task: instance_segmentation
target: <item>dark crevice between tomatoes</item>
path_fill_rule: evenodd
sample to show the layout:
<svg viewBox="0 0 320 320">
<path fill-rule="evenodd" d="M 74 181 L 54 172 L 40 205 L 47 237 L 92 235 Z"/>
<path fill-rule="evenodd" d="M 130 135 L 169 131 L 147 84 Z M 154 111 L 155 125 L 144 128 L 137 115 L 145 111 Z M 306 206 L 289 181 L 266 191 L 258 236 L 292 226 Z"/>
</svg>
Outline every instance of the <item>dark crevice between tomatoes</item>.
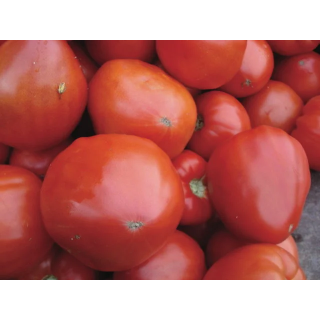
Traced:
<svg viewBox="0 0 320 320">
<path fill-rule="evenodd" d="M 134 231 L 135 231 L 141 228 L 144 224 L 142 222 L 138 221 L 130 221 L 125 224 L 128 226 L 129 230 Z"/>
<path fill-rule="evenodd" d="M 202 179 L 194 179 L 190 181 L 189 185 L 191 190 L 193 194 L 200 198 L 205 198 L 206 196 L 206 187 L 203 183 L 204 177 L 200 178 Z"/>
<path fill-rule="evenodd" d="M 204 125 L 204 119 L 202 115 L 200 114 L 198 114 L 197 117 L 196 125 L 195 127 L 195 131 L 198 131 L 202 129 Z"/>
<path fill-rule="evenodd" d="M 166 126 L 168 127 L 172 127 L 172 123 L 171 122 L 168 118 L 164 117 L 162 118 L 161 118 L 160 122 Z"/>
</svg>

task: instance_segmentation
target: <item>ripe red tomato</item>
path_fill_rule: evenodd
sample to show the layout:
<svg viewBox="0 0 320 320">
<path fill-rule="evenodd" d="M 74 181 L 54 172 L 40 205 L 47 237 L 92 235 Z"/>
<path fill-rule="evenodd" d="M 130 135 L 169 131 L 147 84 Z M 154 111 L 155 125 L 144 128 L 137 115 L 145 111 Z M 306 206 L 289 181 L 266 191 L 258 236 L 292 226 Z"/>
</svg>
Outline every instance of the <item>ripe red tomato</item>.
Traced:
<svg viewBox="0 0 320 320">
<path fill-rule="evenodd" d="M 142 263 L 153 255 L 166 241 L 169 236 L 173 233 L 181 219 L 184 206 L 184 197 L 181 181 L 167 154 L 150 140 L 134 136 L 127 135 L 109 134 L 77 139 L 54 159 L 47 172 L 41 192 L 41 205 L 43 220 L 47 230 L 57 244 L 61 246 L 76 258 L 91 268 L 102 271 L 124 271 Z"/>
<path fill-rule="evenodd" d="M 205 259 L 204 253 L 196 241 L 181 231 L 176 230 L 168 239 L 165 245 L 150 258 L 139 266 L 122 272 L 114 272 L 114 280 L 201 280 L 206 272 Z"/>
<path fill-rule="evenodd" d="M 218 91 L 211 91 L 201 94 L 196 98 L 196 102 L 198 113 L 195 131 L 194 132 L 188 144 L 188 148 L 200 155 L 206 160 L 208 160 L 212 152 L 217 146 L 240 132 L 251 129 L 249 117 L 245 109 L 237 99 L 226 93 Z"/>
<path fill-rule="evenodd" d="M 119 59 L 136 59 L 141 60 L 147 62 L 152 62 L 156 55 L 155 42 L 154 40 L 86 40 L 85 43 L 89 53 L 94 60 L 101 65 L 106 62 L 110 60 Z"/>
<path fill-rule="evenodd" d="M 203 223 L 209 220 L 214 213 L 212 206 L 209 199 L 207 190 L 206 171 L 207 162 L 200 156 L 189 150 L 184 150 L 182 153 L 172 160 L 172 162 L 178 173 L 181 179 L 184 192 L 185 205 L 182 217 L 180 223 L 182 225 L 194 225 Z"/>
<path fill-rule="evenodd" d="M 165 69 L 175 78 L 185 85 L 193 88 L 202 89 L 214 89 L 223 85 L 232 79 L 240 69 L 247 44 L 247 40 L 160 40 L 156 40 L 156 48 L 158 56 Z"/>
<path fill-rule="evenodd" d="M 89 55 L 86 51 L 84 47 L 81 46 L 78 42 L 72 41 L 68 43 L 75 55 L 78 60 L 81 67 L 83 73 L 87 81 L 88 84 L 98 69 L 97 65 Z"/>
<path fill-rule="evenodd" d="M 320 42 L 319 40 L 268 40 L 268 42 L 271 47 L 272 51 L 273 51 L 281 55 L 288 56 L 290 56 L 309 52 L 313 50 L 317 47 Z"/>
<path fill-rule="evenodd" d="M 0 46 L 7 41 L 8 40 L 0 40 Z"/>
<path fill-rule="evenodd" d="M 45 230 L 41 218 L 39 197 L 40 197 L 41 180 L 32 173 L 25 169 L 8 165 L 0 165 L 0 279 L 13 279 L 24 273 L 26 273 L 38 264 L 52 247 L 53 242 Z"/>
<path fill-rule="evenodd" d="M 18 149 L 39 150 L 51 148 L 69 137 L 79 121 L 87 103 L 87 84 L 84 76 L 79 66 L 79 62 L 74 58 L 74 54 L 66 41 L 19 41 L 11 40 L 0 47 L 0 92 L 0 142 Z"/>
<path fill-rule="evenodd" d="M 10 148 L 7 146 L 1 143 L 0 144 L 0 164 L 4 164 L 7 160 L 9 155 Z"/>
<path fill-rule="evenodd" d="M 169 76 L 159 68 L 141 61 L 127 59 L 129 60 L 113 60 L 106 63 L 100 68 L 90 83 L 88 108 L 96 133 L 119 133 L 140 136 L 152 140 L 172 158 L 181 153 L 192 135 L 195 126 L 197 114 L 195 102 L 190 94 L 183 85 Z"/>
<path fill-rule="evenodd" d="M 220 88 L 220 90 L 224 91 L 238 98 L 249 96 L 256 93 L 262 89 L 267 83 L 270 80 L 274 66 L 274 60 L 273 53 L 268 43 L 264 40 L 248 40 L 246 49 L 240 69 L 232 79 Z"/>
<path fill-rule="evenodd" d="M 309 163 L 311 169 L 318 171 L 320 171 L 320 96 L 316 96 L 309 100 L 309 101 L 303 108 L 303 114 L 297 119 L 296 124 L 296 128 L 292 131 L 292 136 L 300 142 L 304 149 L 307 155 Z"/>
<path fill-rule="evenodd" d="M 262 125 L 266 125 L 282 129 L 288 133 L 291 133 L 295 125 L 296 119 L 301 115 L 303 104 L 303 102 L 296 92 L 286 84 L 282 82 L 270 80 L 264 88 L 257 93 L 249 97 L 243 99 L 242 102 L 248 113 L 250 118 L 251 124 L 253 128 Z"/>
<path fill-rule="evenodd" d="M 315 52 L 306 53 L 283 59 L 275 66 L 274 72 L 272 78 L 287 84 L 298 94 L 305 103 L 310 99 L 315 96 L 320 94 L 320 55 Z"/>
<path fill-rule="evenodd" d="M 208 189 L 213 205 L 226 228 L 235 235 L 253 242 L 279 243 L 285 240 L 296 228 L 299 223 L 305 201 L 310 188 L 311 179 L 307 157 L 300 143 L 282 130 L 268 126 L 259 126 L 259 127 L 240 133 L 215 149 L 211 156 L 207 167 Z"/>
<path fill-rule="evenodd" d="M 251 244 L 234 250 L 213 264 L 206 274 L 203 280 L 305 280 L 305 276 L 296 259 L 292 255 L 282 248 L 278 246 L 270 244 Z"/>
<path fill-rule="evenodd" d="M 43 179 L 47 171 L 50 164 L 57 155 L 70 145 L 72 141 L 71 139 L 67 139 L 58 145 L 52 148 L 46 150 L 40 151 L 33 151 L 14 149 L 10 155 L 9 164 L 16 166 L 22 167 L 34 173 L 42 179 Z"/>
</svg>

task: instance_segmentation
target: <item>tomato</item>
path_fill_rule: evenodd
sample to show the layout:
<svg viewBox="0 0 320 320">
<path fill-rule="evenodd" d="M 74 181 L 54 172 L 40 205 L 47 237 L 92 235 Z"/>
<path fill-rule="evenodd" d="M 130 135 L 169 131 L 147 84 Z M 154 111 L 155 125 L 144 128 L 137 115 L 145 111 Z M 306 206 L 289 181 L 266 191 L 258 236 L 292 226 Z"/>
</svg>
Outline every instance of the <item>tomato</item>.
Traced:
<svg viewBox="0 0 320 320">
<path fill-rule="evenodd" d="M 205 259 L 204 253 L 196 241 L 181 231 L 176 230 L 168 239 L 165 245 L 146 261 L 140 265 L 127 271 L 117 272 L 114 273 L 114 280 L 201 280 L 206 272 Z"/>
<path fill-rule="evenodd" d="M 255 242 L 279 243 L 285 240 L 296 228 L 300 220 L 304 204 L 310 188 L 311 179 L 307 157 L 300 143 L 282 130 L 268 126 L 259 126 L 259 127 L 240 133 L 215 149 L 210 158 L 207 168 L 208 189 L 213 205 L 226 228 L 236 236 Z"/>
<path fill-rule="evenodd" d="M 0 144 L 0 164 L 2 164 L 6 163 L 7 160 L 9 155 L 10 149 L 9 147 L 1 143 Z"/>
<path fill-rule="evenodd" d="M 207 266 L 209 268 L 217 261 L 224 256 L 235 249 L 246 245 L 253 244 L 249 241 L 239 238 L 235 236 L 231 233 L 221 224 L 218 229 L 214 232 L 212 236 L 208 242 L 205 253 Z M 297 261 L 299 261 L 297 245 L 291 235 L 283 241 L 277 245 L 288 251 Z"/>
<path fill-rule="evenodd" d="M 71 144 L 72 140 L 68 139 L 58 145 L 52 148 L 46 150 L 40 151 L 33 151 L 14 149 L 10 155 L 9 164 L 16 166 L 22 167 L 34 173 L 42 179 L 43 179 L 45 175 L 50 164 L 57 155 L 67 147 Z"/>
<path fill-rule="evenodd" d="M 53 245 L 53 241 L 48 235 L 44 228 L 41 218 L 39 195 L 40 197 L 41 180 L 32 173 L 25 169 L 8 165 L 0 165 L 0 279 L 13 279 L 35 267 L 47 253 Z"/>
<path fill-rule="evenodd" d="M 86 80 L 79 66 L 79 62 L 74 58 L 74 54 L 66 41 L 17 41 L 13 40 L 5 42 L 0 48 L 0 141 L 5 144 L 18 149 L 33 150 L 43 150 L 53 147 L 69 137 L 79 121 L 87 103 L 87 85 Z"/>
<path fill-rule="evenodd" d="M 248 40 L 246 49 L 240 69 L 234 77 L 220 88 L 220 90 L 224 91 L 236 97 L 245 97 L 256 93 L 262 89 L 267 83 L 270 80 L 274 66 L 274 62 L 273 53 L 268 43 L 264 40 Z"/>
<path fill-rule="evenodd" d="M 41 205 L 43 220 L 46 228 L 56 243 L 86 265 L 94 269 L 102 271 L 124 271 L 142 263 L 153 255 L 166 241 L 169 236 L 173 233 L 181 219 L 184 206 L 184 196 L 180 178 L 166 153 L 150 140 L 135 136 L 112 134 L 77 139 L 54 159 L 47 172 L 41 192 Z"/>
<path fill-rule="evenodd" d="M 177 171 L 181 179 L 184 191 L 185 205 L 181 221 L 180 222 L 181 225 L 194 225 L 203 223 L 209 220 L 213 214 L 213 209 L 210 203 L 207 190 L 206 171 L 207 162 L 200 156 L 189 150 L 184 150 L 182 153 L 172 160 L 173 164 Z"/>
<path fill-rule="evenodd" d="M 8 40 L 0 40 L 0 46 L 7 41 Z"/>
<path fill-rule="evenodd" d="M 196 127 L 194 132 L 188 144 L 188 148 L 200 155 L 206 160 L 208 160 L 212 152 L 217 146 L 240 132 L 251 129 L 249 117 L 245 109 L 237 99 L 226 93 L 218 91 L 209 91 L 198 96 L 195 101 L 197 106 L 198 113 Z"/>
<path fill-rule="evenodd" d="M 88 108 L 96 133 L 116 133 L 140 136 L 152 140 L 172 158 L 181 153 L 187 144 L 193 133 L 197 117 L 195 101 L 185 87 L 157 67 L 138 60 L 113 60 L 106 63 L 100 68 L 90 83 Z"/>
<path fill-rule="evenodd" d="M 270 45 L 272 50 L 277 53 L 286 56 L 290 56 L 309 52 L 313 50 L 317 47 L 320 42 L 319 40 L 268 40 L 269 45 Z"/>
<path fill-rule="evenodd" d="M 106 62 L 110 60 L 119 59 L 136 59 L 141 60 L 147 62 L 152 62 L 156 55 L 155 44 L 155 40 L 86 40 L 85 43 L 89 53 L 94 60 L 101 65 Z"/>
<path fill-rule="evenodd" d="M 305 276 L 296 259 L 292 255 L 282 248 L 278 246 L 270 244 L 251 244 L 234 250 L 213 264 L 206 274 L 203 280 L 305 280 Z"/>
<path fill-rule="evenodd" d="M 175 78 L 186 86 L 199 89 L 214 89 L 223 85 L 232 79 L 240 69 L 247 44 L 247 40 L 156 40 L 156 48 L 158 56 L 165 69 Z"/>
<path fill-rule="evenodd" d="M 262 125 L 266 125 L 282 129 L 288 133 L 291 133 L 295 125 L 296 119 L 301 115 L 303 104 L 303 102 L 296 92 L 283 82 L 270 80 L 264 88 L 254 95 L 243 99 L 242 103 L 246 109 L 249 115 L 252 127 L 256 127 Z"/>
<path fill-rule="evenodd" d="M 78 60 L 81 67 L 83 73 L 87 81 L 88 84 L 98 69 L 97 65 L 89 55 L 86 51 L 84 47 L 81 46 L 78 42 L 72 41 L 68 43 L 75 55 Z"/>
<path fill-rule="evenodd" d="M 320 94 L 320 55 L 315 52 L 310 52 L 290 57 L 288 57 L 280 61 L 275 67 L 274 72 L 272 78 L 276 80 L 281 81 L 285 83 L 291 87 L 301 98 L 305 103 L 310 99 L 315 96 Z"/>
<path fill-rule="evenodd" d="M 292 131 L 292 136 L 300 142 L 304 149 L 307 155 L 309 163 L 311 169 L 318 171 L 320 171 L 320 95 L 310 99 L 308 103 L 303 107 L 303 114 L 297 119 L 296 124 L 296 128 Z"/>
</svg>

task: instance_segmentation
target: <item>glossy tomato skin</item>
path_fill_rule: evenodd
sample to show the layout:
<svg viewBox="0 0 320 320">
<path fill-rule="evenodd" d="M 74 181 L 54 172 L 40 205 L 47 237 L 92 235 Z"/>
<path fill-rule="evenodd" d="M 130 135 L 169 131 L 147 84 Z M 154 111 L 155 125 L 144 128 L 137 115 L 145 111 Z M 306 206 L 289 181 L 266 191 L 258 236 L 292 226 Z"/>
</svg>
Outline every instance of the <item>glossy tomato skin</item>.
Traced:
<svg viewBox="0 0 320 320">
<path fill-rule="evenodd" d="M 230 94 L 237 98 L 249 96 L 256 93 L 262 89 L 267 83 L 270 80 L 274 66 L 274 62 L 273 53 L 268 43 L 264 40 L 248 40 L 246 49 L 240 69 L 232 79 L 219 89 Z"/>
<path fill-rule="evenodd" d="M 80 43 L 73 41 L 72 41 L 68 43 L 75 55 L 75 56 L 78 60 L 81 67 L 83 73 L 87 81 L 88 84 L 98 69 L 98 66 L 94 60 L 90 57 L 85 48 Z"/>
<path fill-rule="evenodd" d="M 87 84 L 78 62 L 74 57 L 74 54 L 66 41 L 19 41 L 11 40 L 0 47 L 0 82 L 5 84 L 0 87 L 0 141 L 17 149 L 34 150 L 41 150 L 53 147 L 68 138 L 80 119 L 87 102 Z"/>
<path fill-rule="evenodd" d="M 271 47 L 272 51 L 284 56 L 291 56 L 312 51 L 313 50 L 317 47 L 320 42 L 319 40 L 268 40 L 268 42 Z"/>
<path fill-rule="evenodd" d="M 161 247 L 176 228 L 181 218 L 184 207 L 184 198 L 182 186 L 180 179 L 168 156 L 150 140 L 134 136 L 126 135 L 109 134 L 77 139 L 70 146 L 57 156 L 50 166 L 45 178 L 41 192 L 41 204 L 43 220 L 48 232 L 57 243 L 76 258 L 91 268 L 102 271 L 120 271 L 129 269 L 145 261 Z"/>
<path fill-rule="evenodd" d="M 152 140 L 172 158 L 181 153 L 191 137 L 194 130 L 197 115 L 195 102 L 190 94 L 183 85 L 169 76 L 160 68 L 138 60 L 113 60 L 106 63 L 100 68 L 90 83 L 88 110 L 97 133 L 116 133 L 140 136 Z"/>
<path fill-rule="evenodd" d="M 140 265 L 132 269 L 126 271 L 114 273 L 114 280 L 202 280 L 206 270 L 204 253 L 196 241 L 181 231 L 176 230 L 168 239 L 165 245 L 146 261 Z"/>
<path fill-rule="evenodd" d="M 136 59 L 141 60 L 147 62 L 152 62 L 156 55 L 155 44 L 155 40 L 86 40 L 85 43 L 88 50 L 91 56 L 97 63 L 101 65 L 106 62 L 110 60 L 119 59 Z"/>
<path fill-rule="evenodd" d="M 218 91 L 209 91 L 198 96 L 195 101 L 197 106 L 198 113 L 196 127 L 194 132 L 188 144 L 188 148 L 201 156 L 208 161 L 212 152 L 217 146 L 240 132 L 251 129 L 249 116 L 241 103 L 234 97 L 224 92 Z"/>
<path fill-rule="evenodd" d="M 251 124 L 253 128 L 262 125 L 266 125 L 282 129 L 288 133 L 291 133 L 295 125 L 296 119 L 302 114 L 303 101 L 293 89 L 283 82 L 270 80 L 264 88 L 254 95 L 243 99 L 242 102 L 248 113 L 250 118 Z"/>
<path fill-rule="evenodd" d="M 7 160 L 9 155 L 10 149 L 9 147 L 1 143 L 0 144 L 0 164 L 2 164 L 6 163 Z"/>
<path fill-rule="evenodd" d="M 304 275 L 303 271 L 294 257 L 284 249 L 278 246 L 270 244 L 250 244 L 234 250 L 213 264 L 206 274 L 203 280 L 302 280 Z"/>
<path fill-rule="evenodd" d="M 193 88 L 202 89 L 215 89 L 223 85 L 232 79 L 240 69 L 247 44 L 247 40 L 157 40 L 156 45 L 157 53 L 160 60 L 164 67 L 172 76 L 185 85 Z"/>
<path fill-rule="evenodd" d="M 8 165 L 0 165 L 0 279 L 13 279 L 24 273 L 26 273 L 38 264 L 44 257 L 53 245 L 53 241 L 46 232 L 41 219 L 40 206 L 40 196 L 41 180 L 32 173 L 25 169 Z"/>
<path fill-rule="evenodd" d="M 71 144 L 72 140 L 69 138 L 58 145 L 52 148 L 46 150 L 40 151 L 33 151 L 14 149 L 10 155 L 9 164 L 16 166 L 22 167 L 32 172 L 42 179 L 43 179 L 48 169 L 50 164 L 56 156 Z"/>
<path fill-rule="evenodd" d="M 310 99 L 315 96 L 320 94 L 320 54 L 313 52 L 306 53 L 286 58 L 280 61 L 275 67 L 274 72 L 272 78 L 287 84 L 298 94 L 305 103 Z"/>
<path fill-rule="evenodd" d="M 304 149 L 307 155 L 309 163 L 311 169 L 318 171 L 320 171 L 320 96 L 316 96 L 309 100 L 307 104 L 303 108 L 303 112 L 301 116 L 297 119 L 296 124 L 296 128 L 292 131 L 292 136 L 300 142 Z"/>
<path fill-rule="evenodd" d="M 209 220 L 214 213 L 214 211 L 209 199 L 207 188 L 206 171 L 207 162 L 200 156 L 189 150 L 184 150 L 182 153 L 172 160 L 172 162 L 178 173 L 181 179 L 184 192 L 185 204 L 184 211 L 179 225 L 195 225 L 203 223 Z"/>
<path fill-rule="evenodd" d="M 282 130 L 268 126 L 259 126 L 259 127 L 240 133 L 215 149 L 208 163 L 207 172 L 209 196 L 221 220 L 228 230 L 237 236 L 254 242 L 279 243 L 285 240 L 296 228 L 299 223 L 305 201 L 310 188 L 311 180 L 307 157 L 300 143 Z"/>
</svg>

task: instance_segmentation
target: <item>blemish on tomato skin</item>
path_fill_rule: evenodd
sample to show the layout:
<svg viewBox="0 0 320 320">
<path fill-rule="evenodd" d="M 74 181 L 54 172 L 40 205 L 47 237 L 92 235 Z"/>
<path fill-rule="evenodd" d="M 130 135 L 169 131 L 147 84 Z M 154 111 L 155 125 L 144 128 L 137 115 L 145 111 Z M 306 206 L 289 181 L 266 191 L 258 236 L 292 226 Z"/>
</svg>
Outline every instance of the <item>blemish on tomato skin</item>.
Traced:
<svg viewBox="0 0 320 320">
<path fill-rule="evenodd" d="M 75 239 L 79 240 L 81 237 L 79 235 L 75 235 Z"/>
<path fill-rule="evenodd" d="M 66 91 L 66 84 L 65 82 L 61 82 L 58 87 L 59 99 L 61 99 L 61 95 Z"/>
</svg>

